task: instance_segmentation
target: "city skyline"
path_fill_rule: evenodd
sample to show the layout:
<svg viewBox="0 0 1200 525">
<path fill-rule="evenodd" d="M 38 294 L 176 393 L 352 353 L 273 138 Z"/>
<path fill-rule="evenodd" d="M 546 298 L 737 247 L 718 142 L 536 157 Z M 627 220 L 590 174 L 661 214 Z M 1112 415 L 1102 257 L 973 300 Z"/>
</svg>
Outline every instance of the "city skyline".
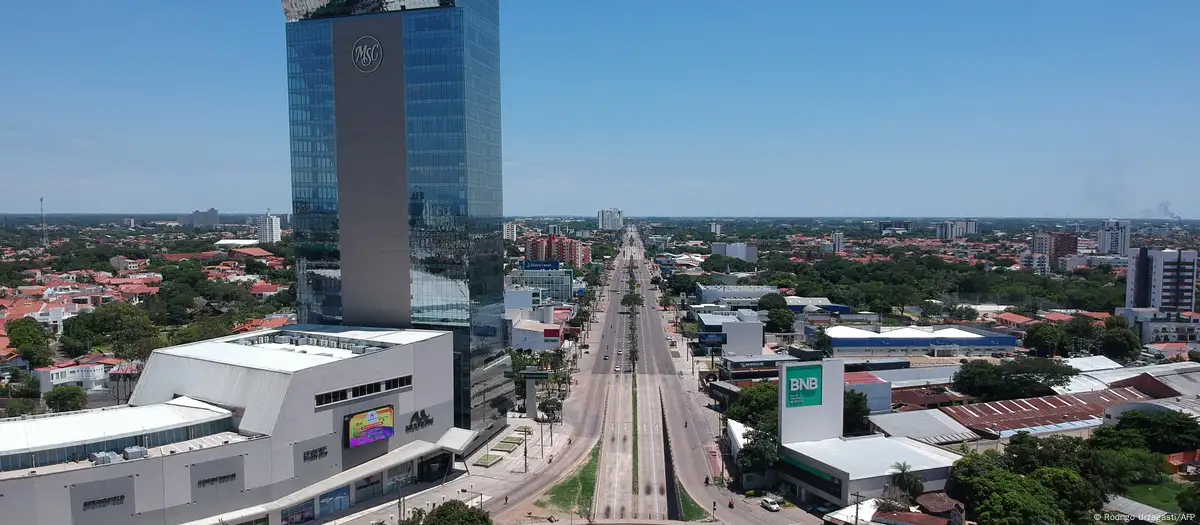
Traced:
<svg viewBox="0 0 1200 525">
<path fill-rule="evenodd" d="M 1133 6 L 1019 3 L 1002 6 L 855 7 L 780 4 L 739 12 L 665 4 L 619 3 L 603 6 L 506 4 L 505 60 L 506 212 L 510 215 L 581 215 L 615 204 L 632 216 L 703 216 L 716 207 L 731 216 L 923 215 L 984 216 L 1144 217 L 1200 169 L 1200 160 L 1192 149 L 1200 106 L 1185 92 L 1196 82 L 1197 36 L 1185 26 L 1199 7 L 1181 3 Z M 67 8 L 29 3 L 14 7 L 13 15 L 29 22 L 0 37 L 70 58 L 49 64 L 18 54 L 0 59 L 6 70 L 27 72 L 13 79 L 0 133 L 0 170 L 9 182 L 0 210 L 33 213 L 46 179 L 62 187 L 47 198 L 48 212 L 141 213 L 208 209 L 289 211 L 286 129 L 277 124 L 287 111 L 279 80 L 286 65 L 277 3 L 238 5 L 234 21 L 209 5 L 164 4 L 125 9 L 69 1 Z M 706 188 L 748 175 L 762 183 L 669 199 L 689 187 Z M 1198 218 L 1200 207 L 1176 198 L 1177 214 Z M 113 26 L 132 37 L 93 45 Z M 800 201 L 760 199 L 762 186 Z M 704 44 L 702 34 L 724 34 L 720 50 Z M 563 187 L 589 186 L 575 198 L 562 200 Z M 855 198 L 803 200 L 813 191 Z M 621 13 L 641 12 L 636 25 Z"/>
</svg>

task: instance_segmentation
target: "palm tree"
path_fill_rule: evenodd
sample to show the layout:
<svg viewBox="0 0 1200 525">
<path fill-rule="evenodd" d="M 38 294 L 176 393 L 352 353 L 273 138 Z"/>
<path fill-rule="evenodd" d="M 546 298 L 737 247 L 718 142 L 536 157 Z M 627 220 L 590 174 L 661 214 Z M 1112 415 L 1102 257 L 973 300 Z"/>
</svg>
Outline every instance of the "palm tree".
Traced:
<svg viewBox="0 0 1200 525">
<path fill-rule="evenodd" d="M 911 465 L 906 462 L 897 462 L 892 465 L 893 472 L 891 474 L 892 484 L 900 490 L 910 498 L 914 499 L 919 496 L 924 492 L 923 478 L 921 474 L 913 470 Z"/>
</svg>

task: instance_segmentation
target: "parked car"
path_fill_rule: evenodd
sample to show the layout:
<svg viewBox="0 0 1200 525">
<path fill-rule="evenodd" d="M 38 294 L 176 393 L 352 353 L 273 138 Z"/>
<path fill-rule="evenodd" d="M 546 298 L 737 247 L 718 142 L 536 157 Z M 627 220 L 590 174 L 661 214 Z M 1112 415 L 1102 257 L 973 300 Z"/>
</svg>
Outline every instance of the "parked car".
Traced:
<svg viewBox="0 0 1200 525">
<path fill-rule="evenodd" d="M 781 509 L 780 505 L 774 500 L 770 498 L 761 498 L 760 505 L 765 509 L 772 512 L 779 512 Z"/>
</svg>

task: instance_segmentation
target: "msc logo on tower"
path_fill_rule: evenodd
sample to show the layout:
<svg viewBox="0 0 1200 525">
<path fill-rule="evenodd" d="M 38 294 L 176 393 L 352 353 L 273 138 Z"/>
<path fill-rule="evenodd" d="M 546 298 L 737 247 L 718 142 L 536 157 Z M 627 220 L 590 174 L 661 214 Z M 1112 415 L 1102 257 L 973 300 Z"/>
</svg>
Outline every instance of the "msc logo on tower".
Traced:
<svg viewBox="0 0 1200 525">
<path fill-rule="evenodd" d="M 822 404 L 822 367 L 819 365 L 796 366 L 785 368 L 784 388 L 786 388 L 786 408 L 794 408 L 812 406 L 818 406 Z"/>
<path fill-rule="evenodd" d="M 382 47 L 378 40 L 371 36 L 361 36 L 355 43 L 353 49 L 353 58 L 355 67 L 361 72 L 368 73 L 375 71 L 381 65 L 383 53 Z"/>
</svg>

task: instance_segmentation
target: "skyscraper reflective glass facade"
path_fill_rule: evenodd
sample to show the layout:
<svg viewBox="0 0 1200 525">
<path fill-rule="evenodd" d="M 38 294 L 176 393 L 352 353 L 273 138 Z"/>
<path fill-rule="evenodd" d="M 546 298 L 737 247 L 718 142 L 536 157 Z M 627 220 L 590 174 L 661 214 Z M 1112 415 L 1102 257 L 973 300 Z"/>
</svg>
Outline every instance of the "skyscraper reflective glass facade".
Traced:
<svg viewBox="0 0 1200 525">
<path fill-rule="evenodd" d="M 477 430 L 485 437 L 502 428 L 503 415 L 512 405 L 512 383 L 503 376 L 510 363 L 503 356 L 503 253 L 498 0 L 426 0 L 406 2 L 394 0 L 285 0 L 292 163 L 294 228 L 297 258 L 297 309 L 300 322 L 440 329 L 455 332 L 457 405 L 456 425 Z"/>
</svg>

